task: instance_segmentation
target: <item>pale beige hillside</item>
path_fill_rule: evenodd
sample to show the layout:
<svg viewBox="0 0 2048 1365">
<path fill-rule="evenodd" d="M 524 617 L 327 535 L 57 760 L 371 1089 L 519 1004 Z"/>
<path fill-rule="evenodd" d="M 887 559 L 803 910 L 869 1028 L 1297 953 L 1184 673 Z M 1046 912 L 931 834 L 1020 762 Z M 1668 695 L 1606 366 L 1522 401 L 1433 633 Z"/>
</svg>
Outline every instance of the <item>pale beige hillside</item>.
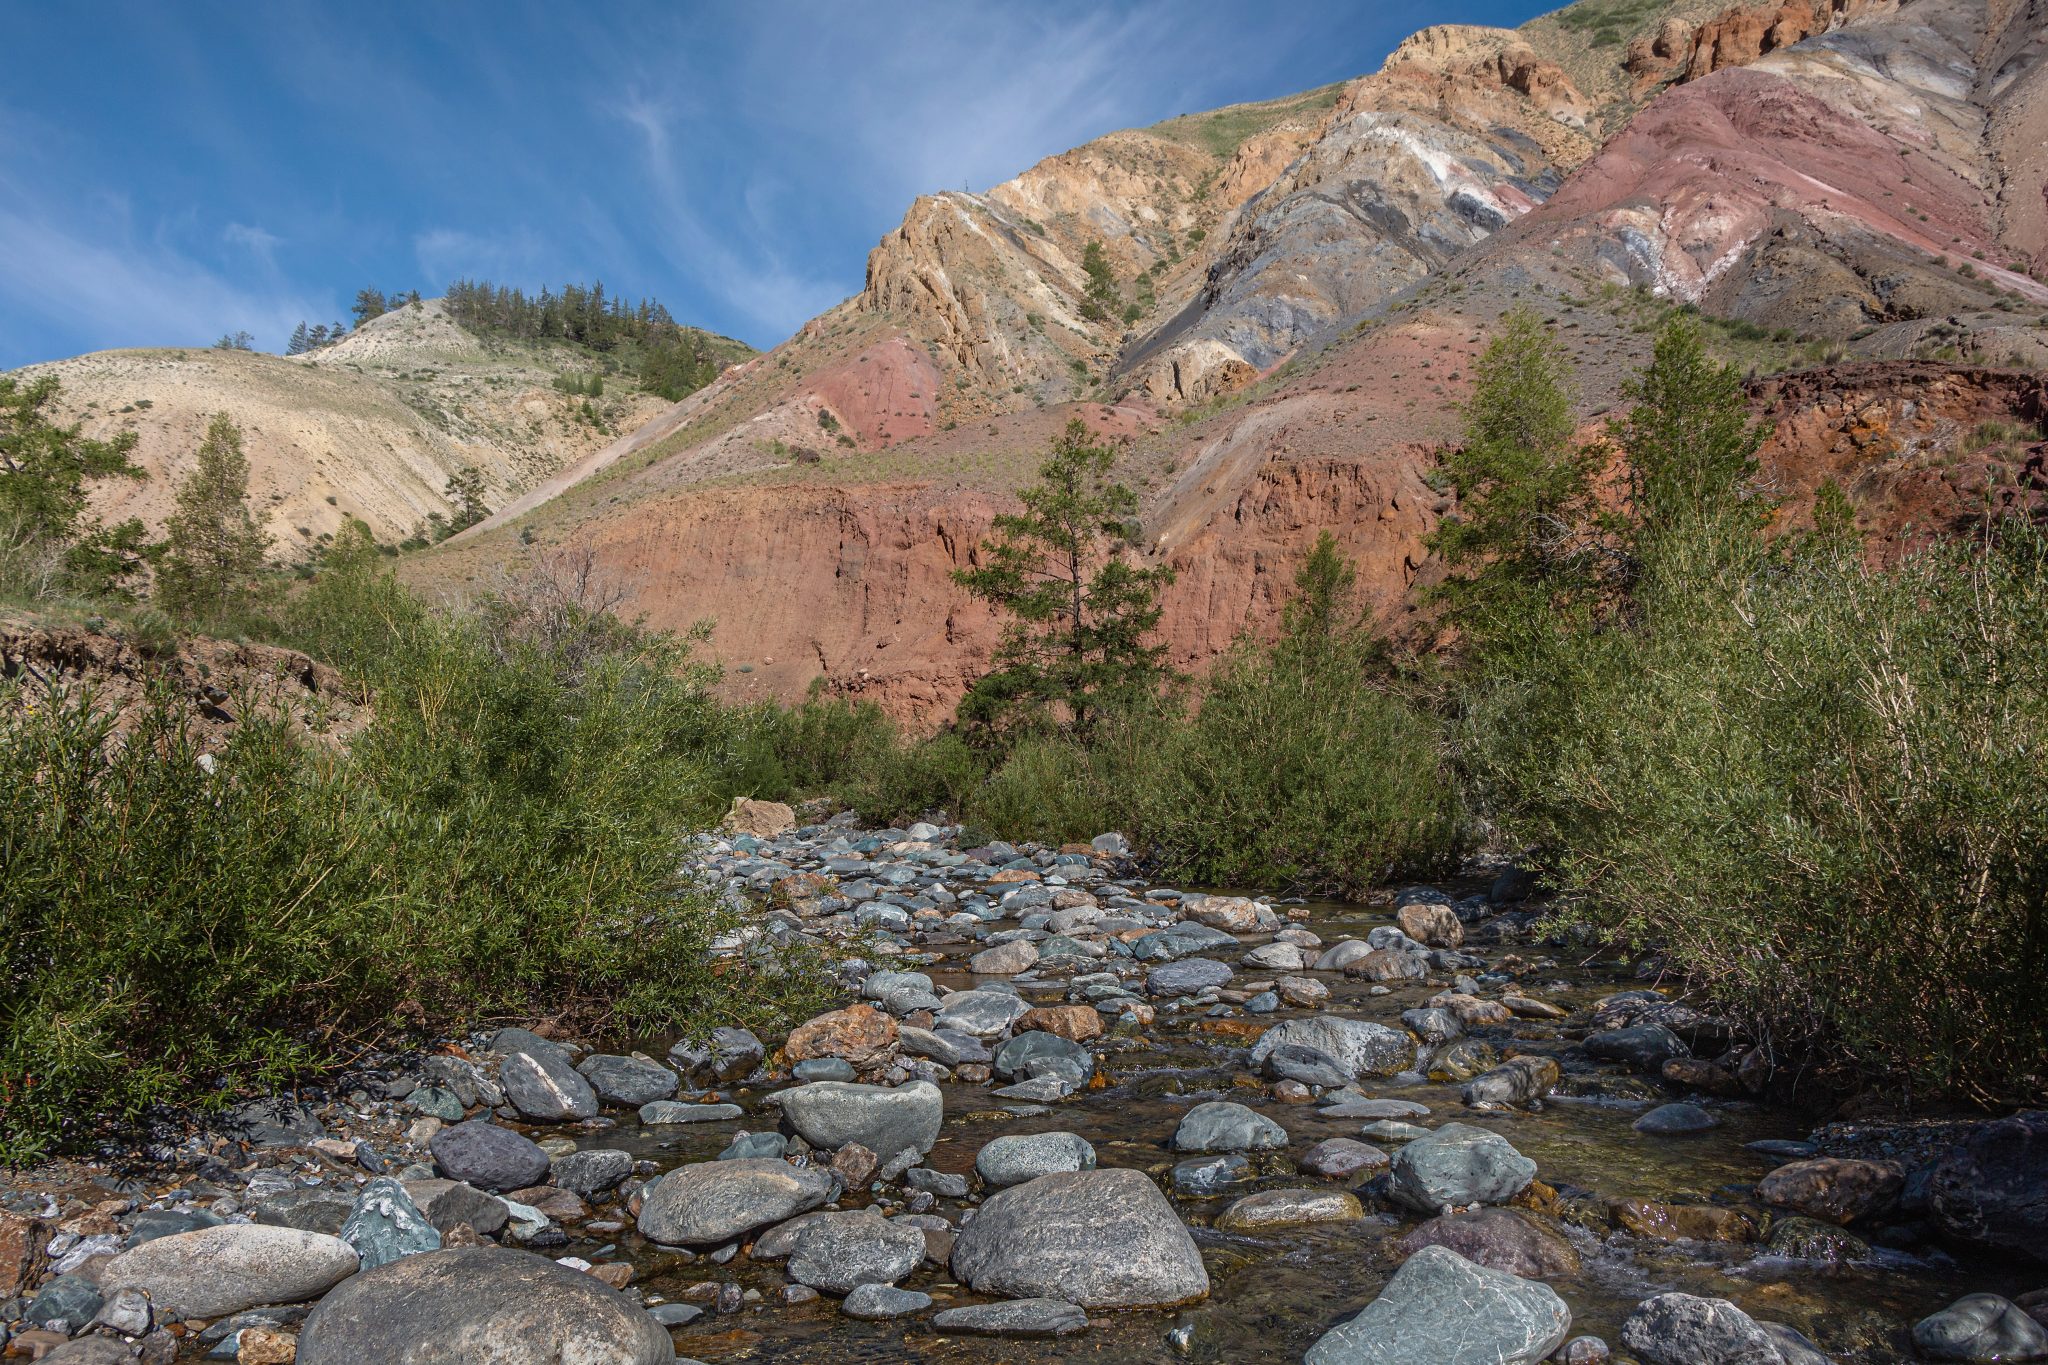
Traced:
<svg viewBox="0 0 2048 1365">
<path fill-rule="evenodd" d="M 241 425 L 252 468 L 252 497 L 279 556 L 289 559 L 317 545 L 351 516 L 363 518 L 381 541 L 401 541 L 450 508 L 445 492 L 449 475 L 470 463 L 484 471 L 488 503 L 499 506 L 671 406 L 622 378 L 608 382 L 605 396 L 590 401 L 598 423 L 582 416 L 584 399 L 553 388 L 555 376 L 588 372 L 592 358 L 569 347 L 478 339 L 450 322 L 436 300 L 377 317 L 336 345 L 302 357 L 203 349 L 112 350 L 26 368 L 25 375 L 53 374 L 62 382 L 57 411 L 96 438 L 134 430 L 137 462 L 150 474 L 145 481 L 110 480 L 96 493 L 97 512 L 111 520 L 138 515 L 154 528 L 162 523 L 211 415 L 225 411 Z"/>
</svg>

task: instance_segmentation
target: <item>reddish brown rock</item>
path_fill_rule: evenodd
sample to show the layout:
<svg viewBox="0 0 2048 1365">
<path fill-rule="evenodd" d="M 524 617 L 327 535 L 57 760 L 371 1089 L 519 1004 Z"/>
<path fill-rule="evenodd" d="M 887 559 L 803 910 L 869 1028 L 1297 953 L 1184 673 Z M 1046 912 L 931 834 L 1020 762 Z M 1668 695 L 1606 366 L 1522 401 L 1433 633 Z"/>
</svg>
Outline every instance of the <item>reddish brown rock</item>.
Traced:
<svg viewBox="0 0 2048 1365">
<path fill-rule="evenodd" d="M 1895 1163 L 1837 1158 L 1818 1158 L 1781 1165 L 1756 1185 L 1756 1195 L 1767 1203 L 1840 1225 L 1890 1210 L 1904 1185 L 1904 1173 Z"/>
<path fill-rule="evenodd" d="M 895 1056 L 899 1035 L 898 1025 L 890 1015 L 870 1005 L 858 1004 L 813 1018 L 793 1031 L 781 1049 L 785 1065 L 832 1056 L 845 1060 L 859 1072 L 871 1072 L 885 1067 Z"/>
<path fill-rule="evenodd" d="M 16 1297 L 27 1293 L 41 1282 L 48 1263 L 44 1250 L 47 1240 L 46 1229 L 40 1220 L 0 1210 L 0 1299 Z"/>
<path fill-rule="evenodd" d="M 1642 1198 L 1615 1199 L 1609 1203 L 1609 1214 L 1615 1225 L 1635 1235 L 1663 1241 L 1687 1240 L 1738 1243 L 1754 1242 L 1760 1237 L 1755 1221 L 1736 1210 L 1717 1206 L 1668 1204 Z"/>
<path fill-rule="evenodd" d="M 1012 1032 L 1044 1031 L 1075 1042 L 1083 1042 L 1101 1035 L 1104 1031 L 1101 1015 L 1092 1005 L 1073 1004 L 1069 1005 L 1034 1007 L 1020 1017 Z"/>
<path fill-rule="evenodd" d="M 1404 934 L 1430 947 L 1452 949 L 1460 947 L 1464 941 L 1463 926 L 1450 906 L 1433 902 L 1404 905 L 1396 914 L 1397 923 Z"/>
</svg>

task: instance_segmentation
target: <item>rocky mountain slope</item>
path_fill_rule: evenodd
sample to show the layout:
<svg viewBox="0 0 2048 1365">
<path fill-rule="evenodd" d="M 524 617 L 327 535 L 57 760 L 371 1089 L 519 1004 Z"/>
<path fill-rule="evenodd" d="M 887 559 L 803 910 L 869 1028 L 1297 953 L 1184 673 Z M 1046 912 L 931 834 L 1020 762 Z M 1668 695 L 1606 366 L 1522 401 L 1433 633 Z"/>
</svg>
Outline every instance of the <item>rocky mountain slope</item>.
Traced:
<svg viewBox="0 0 2048 1365">
<path fill-rule="evenodd" d="M 1300 550 L 1329 527 L 1359 561 L 1367 596 L 1391 628 L 1411 609 L 1428 530 L 1449 506 L 1427 479 L 1475 356 L 1500 312 L 1519 302 L 1541 307 L 1580 361 L 1583 414 L 1596 420 L 1670 308 L 1690 304 L 1714 318 L 1721 352 L 1761 375 L 1858 359 L 1943 362 L 1962 368 L 1832 369 L 1790 390 L 1842 419 L 1786 421 L 1769 459 L 1792 521 L 1824 472 L 1851 487 L 1880 543 L 1907 543 L 1913 526 L 1966 519 L 1994 487 L 2018 497 L 2039 440 L 2037 403 L 1995 373 L 2048 360 L 2048 260 L 2041 259 L 2041 33 L 2039 0 L 1792 0 L 1780 6 L 1664 6 L 1637 0 L 1590 0 L 1514 31 L 1447 27 L 1417 33 L 1374 74 L 1340 87 L 1101 138 L 983 194 L 923 198 L 871 255 L 864 290 L 672 417 L 673 428 L 552 493 L 417 566 L 422 579 L 453 589 L 534 544 L 586 543 L 654 621 L 677 626 L 709 617 L 740 689 L 793 697 L 816 677 L 914 716 L 939 717 L 985 656 L 995 626 L 946 579 L 1069 415 L 1130 442 L 1123 472 L 1144 494 L 1153 552 L 1180 570 L 1162 625 L 1178 663 L 1197 668 L 1243 630 L 1268 626 Z M 1841 435 L 1872 402 L 1909 418 L 1910 435 L 1859 444 Z M 1085 268 L 1091 243 L 1109 267 L 1113 292 Z M 1108 292 L 1126 308 L 1093 322 Z"/>
<path fill-rule="evenodd" d="M 500 504 L 670 409 L 668 401 L 620 383 L 592 403 L 596 422 L 581 414 L 585 399 L 553 388 L 554 377 L 591 370 L 592 358 L 571 348 L 480 339 L 451 322 L 437 300 L 377 316 L 332 346 L 297 357 L 210 349 L 113 350 L 26 368 L 24 375 L 54 374 L 61 382 L 58 414 L 99 439 L 130 429 L 139 436 L 135 459 L 150 475 L 145 481 L 110 480 L 95 494 L 98 513 L 110 519 L 139 516 L 154 527 L 165 517 L 212 414 L 226 411 L 241 424 L 252 469 L 252 495 L 277 553 L 287 558 L 315 547 L 353 515 L 366 521 L 381 541 L 402 541 L 449 507 L 447 477 L 471 463 L 483 471 L 489 502 Z"/>
</svg>

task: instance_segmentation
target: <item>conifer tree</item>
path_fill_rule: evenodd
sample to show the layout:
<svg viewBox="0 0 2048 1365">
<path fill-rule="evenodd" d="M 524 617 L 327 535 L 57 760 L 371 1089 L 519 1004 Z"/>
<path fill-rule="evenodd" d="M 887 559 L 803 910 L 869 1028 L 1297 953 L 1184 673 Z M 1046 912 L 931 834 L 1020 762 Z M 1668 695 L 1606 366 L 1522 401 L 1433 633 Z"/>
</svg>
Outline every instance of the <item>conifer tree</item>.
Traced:
<svg viewBox="0 0 2048 1365">
<path fill-rule="evenodd" d="M 1631 507 L 1640 536 L 1654 537 L 1706 516 L 1736 515 L 1760 527 L 1770 505 L 1744 488 L 1758 470 L 1758 453 L 1771 432 L 1769 422 L 1751 422 L 1740 376 L 1732 366 L 1719 364 L 1707 353 L 1700 324 L 1684 314 L 1676 314 L 1664 325 L 1655 344 L 1652 363 L 1622 391 L 1635 405 L 1625 417 L 1610 422 L 1610 431 L 1627 459 Z"/>
<path fill-rule="evenodd" d="M 287 355 L 297 355 L 306 353 L 311 347 L 309 329 L 303 320 L 296 326 L 289 339 L 286 352 Z"/>
<path fill-rule="evenodd" d="M 978 566 L 954 572 L 955 581 L 1011 618 L 990 673 L 976 683 L 960 707 L 962 722 L 985 735 L 1031 723 L 1064 723 L 1084 733 L 1107 705 L 1152 696 L 1169 677 L 1163 644 L 1147 642 L 1160 617 L 1159 593 L 1174 580 L 1170 567 L 1141 567 L 1130 560 L 1138 500 L 1131 489 L 1108 478 L 1116 450 L 1091 438 L 1085 422 L 1075 418 L 1055 441 L 1036 484 L 1019 492 L 1025 511 L 996 517 L 993 536 L 981 545 Z"/>
<path fill-rule="evenodd" d="M 221 622 L 247 606 L 254 597 L 269 540 L 254 522 L 248 499 L 249 463 L 243 450 L 241 430 L 223 413 L 214 417 L 198 450 L 195 470 L 177 489 L 175 510 L 167 520 L 164 553 L 154 596 L 163 609 L 199 622 Z"/>
<path fill-rule="evenodd" d="M 1503 314 L 1499 331 L 1476 364 L 1474 389 L 1465 406 L 1466 430 L 1464 444 L 1444 457 L 1443 471 L 1460 502 L 1429 537 L 1429 544 L 1456 572 L 1434 592 L 1469 643 L 1481 650 L 1520 633 L 1550 608 L 1583 602 L 1601 580 L 1600 518 L 1591 493 L 1597 454 L 1575 441 L 1570 361 L 1541 318 L 1525 305 Z"/>
</svg>

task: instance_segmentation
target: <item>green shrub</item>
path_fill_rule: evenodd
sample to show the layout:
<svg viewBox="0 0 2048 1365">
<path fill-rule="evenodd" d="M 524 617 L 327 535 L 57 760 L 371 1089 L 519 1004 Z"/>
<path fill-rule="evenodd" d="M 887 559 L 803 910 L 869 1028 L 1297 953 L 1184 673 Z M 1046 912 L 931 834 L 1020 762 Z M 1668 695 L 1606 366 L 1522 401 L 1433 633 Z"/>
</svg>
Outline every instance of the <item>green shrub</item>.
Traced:
<svg viewBox="0 0 2048 1365">
<path fill-rule="evenodd" d="M 706 951 L 727 918 L 681 875 L 683 839 L 721 814 L 737 728 L 709 691 L 715 672 L 690 660 L 687 641 L 646 633 L 564 596 L 529 589 L 454 619 L 426 611 L 360 550 L 308 590 L 285 631 L 361 678 L 375 717 L 342 755 L 262 719 L 246 721 L 207 773 L 170 697 L 160 697 L 124 744 L 83 697 L 35 697 L 0 719 L 0 939 L 8 991 L 0 1009 L 0 1095 L 7 1162 L 161 1103 L 194 1103 L 315 1067 L 363 1044 L 486 1018 L 561 1016 L 597 1033 L 711 1022 L 767 1021 L 821 998 L 807 963 L 714 969 Z"/>
<path fill-rule="evenodd" d="M 1942 546 L 1887 573 L 1866 568 L 1852 545 L 1770 553 L 1745 533 L 1705 524 L 1655 548 L 1640 589 L 1641 628 L 1558 641 L 1545 657 L 1483 688 L 1466 733 L 1477 776 L 1516 834 L 1547 844 L 1561 879 L 1585 893 L 1576 914 L 1596 931 L 1654 948 L 1785 1054 L 1833 1056 L 1871 1077 L 1991 1099 L 2020 1098 L 2048 1075 L 2048 1017 L 2038 998 L 2048 950 L 2048 556 L 2037 531 L 2010 527 L 1992 547 Z"/>
</svg>

